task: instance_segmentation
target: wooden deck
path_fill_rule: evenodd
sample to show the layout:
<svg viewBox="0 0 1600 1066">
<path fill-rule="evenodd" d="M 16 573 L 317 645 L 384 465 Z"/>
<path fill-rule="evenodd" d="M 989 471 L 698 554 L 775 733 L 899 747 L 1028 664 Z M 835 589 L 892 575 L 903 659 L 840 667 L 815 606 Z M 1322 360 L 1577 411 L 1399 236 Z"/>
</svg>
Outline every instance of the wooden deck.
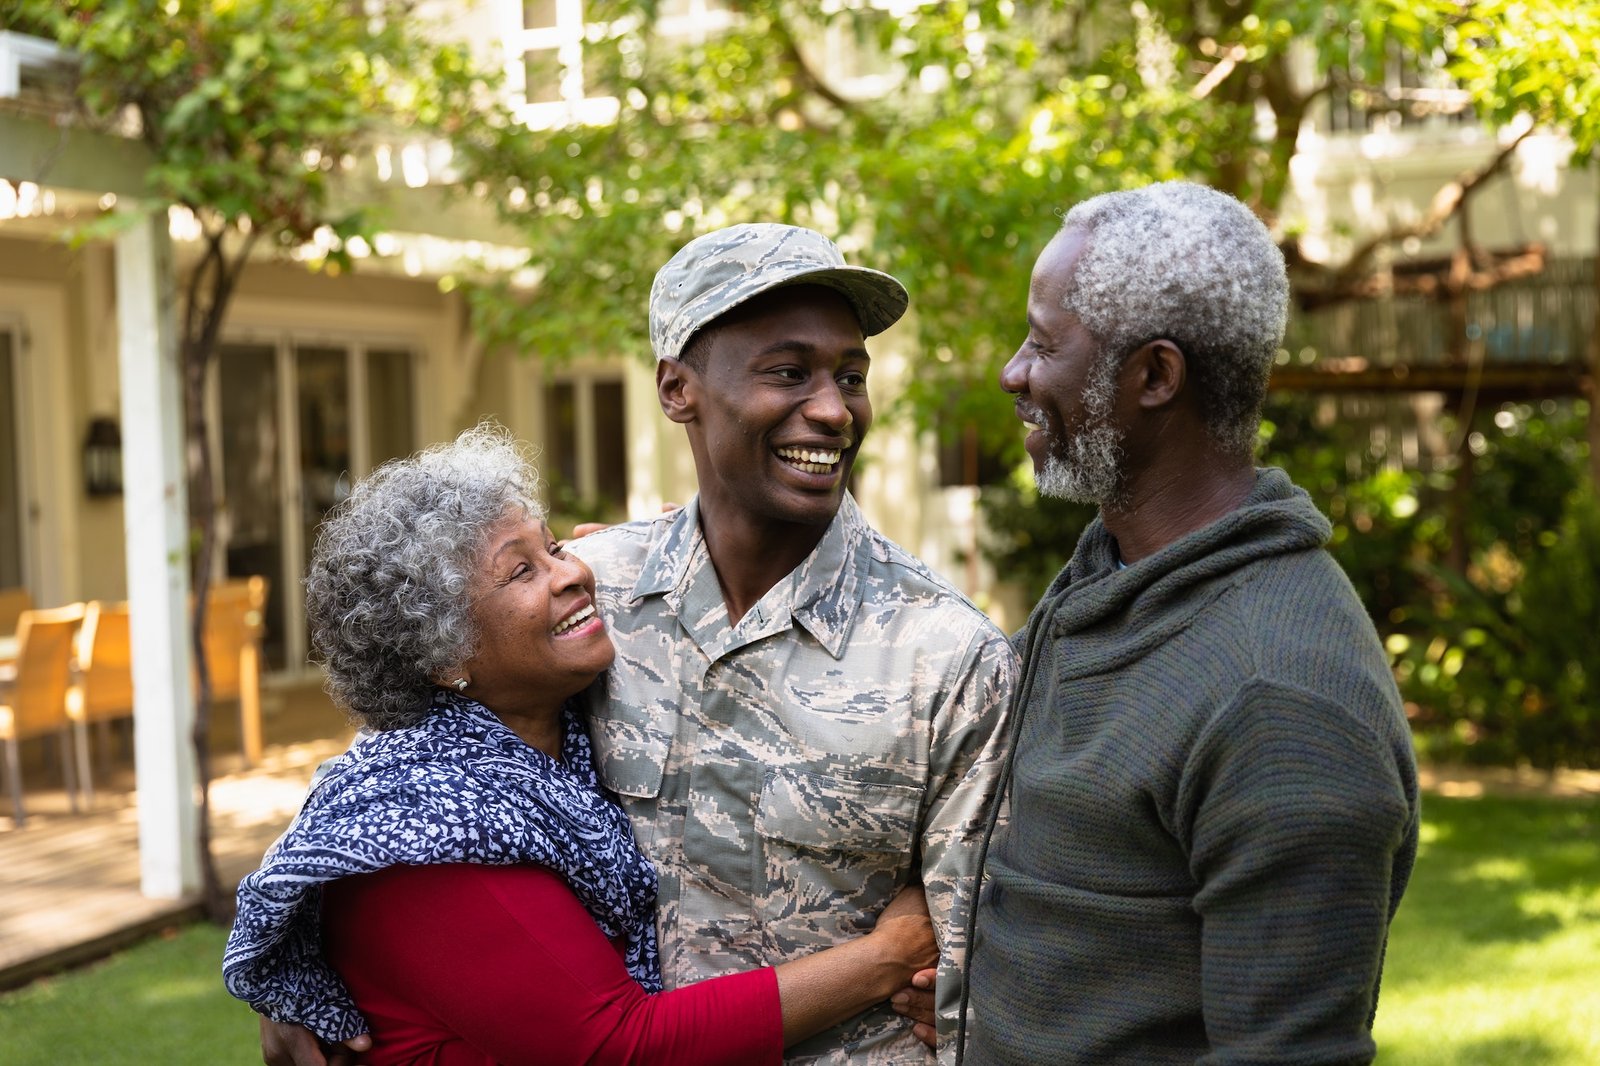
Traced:
<svg viewBox="0 0 1600 1066">
<path fill-rule="evenodd" d="M 8 808 L 0 819 L 0 989 L 18 986 L 38 976 L 106 954 L 158 928 L 198 913 L 194 901 L 152 901 L 139 894 L 137 799 L 130 760 L 115 742 L 111 756 L 96 772 L 96 802 L 93 810 L 73 815 L 49 752 L 40 750 L 24 769 L 24 781 L 38 784 L 27 789 L 28 819 L 25 828 L 15 829 Z M 260 766 L 245 771 L 239 754 L 237 724 L 226 705 L 218 711 L 214 750 L 218 752 L 212 791 L 214 849 L 220 874 L 230 885 L 256 866 L 262 853 L 293 816 L 316 765 L 345 748 L 351 732 L 341 716 L 313 685 L 263 692 L 263 716 L 268 750 Z"/>
</svg>

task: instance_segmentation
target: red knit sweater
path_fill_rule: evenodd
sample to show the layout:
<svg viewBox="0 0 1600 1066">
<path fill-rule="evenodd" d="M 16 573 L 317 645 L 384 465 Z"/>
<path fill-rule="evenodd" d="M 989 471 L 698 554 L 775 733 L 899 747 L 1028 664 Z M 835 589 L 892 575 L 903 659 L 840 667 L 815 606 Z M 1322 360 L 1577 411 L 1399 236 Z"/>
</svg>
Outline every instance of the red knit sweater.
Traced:
<svg viewBox="0 0 1600 1066">
<path fill-rule="evenodd" d="M 332 882 L 323 893 L 325 951 L 371 1026 L 375 1049 L 363 1060 L 375 1065 L 490 1066 L 494 1064 L 704 1066 L 779 1066 L 782 1054 L 782 1024 L 776 977 L 771 967 L 737 974 L 650 996 L 627 974 L 619 949 L 607 939 L 560 877 L 546 869 L 527 866 L 438 865 L 398 867 Z"/>
</svg>

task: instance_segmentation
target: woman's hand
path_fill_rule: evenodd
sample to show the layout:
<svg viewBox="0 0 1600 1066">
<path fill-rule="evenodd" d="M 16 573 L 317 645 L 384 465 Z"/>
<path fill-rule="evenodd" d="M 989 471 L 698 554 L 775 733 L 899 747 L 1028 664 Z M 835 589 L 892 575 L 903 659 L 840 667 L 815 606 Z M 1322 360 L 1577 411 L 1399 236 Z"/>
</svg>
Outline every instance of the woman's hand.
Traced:
<svg viewBox="0 0 1600 1066">
<path fill-rule="evenodd" d="M 876 938 L 891 957 L 905 967 L 903 984 L 908 985 L 917 971 L 937 967 L 939 954 L 923 888 L 914 882 L 903 887 L 881 913 L 869 938 Z"/>
<path fill-rule="evenodd" d="M 863 937 L 775 967 L 782 1007 L 785 1045 L 792 1044 L 886 1000 L 911 984 L 913 974 L 937 965 L 938 951 L 922 885 L 915 884 L 904 887 L 879 915 L 874 929 Z"/>
<path fill-rule="evenodd" d="M 583 522 L 575 525 L 571 536 L 568 541 L 580 539 L 610 527 L 611 523 L 603 522 Z M 665 514 L 680 509 L 681 505 L 671 501 L 662 503 L 660 513 Z"/>
<path fill-rule="evenodd" d="M 938 957 L 923 889 L 920 884 L 909 884 L 899 892 L 879 916 L 877 929 L 896 939 L 897 947 L 890 950 L 904 950 L 908 953 L 903 957 L 913 971 L 903 988 L 892 997 L 891 1004 L 895 1010 L 913 1021 L 913 1034 L 929 1048 L 937 1048 L 934 1005 L 934 980 Z"/>
</svg>

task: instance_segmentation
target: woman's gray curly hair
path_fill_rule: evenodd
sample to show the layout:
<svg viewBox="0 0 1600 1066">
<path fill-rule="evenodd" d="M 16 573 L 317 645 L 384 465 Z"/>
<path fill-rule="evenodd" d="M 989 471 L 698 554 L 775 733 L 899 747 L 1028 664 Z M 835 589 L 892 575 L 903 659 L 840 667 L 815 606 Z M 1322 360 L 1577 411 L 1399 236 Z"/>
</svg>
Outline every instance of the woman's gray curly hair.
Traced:
<svg viewBox="0 0 1600 1066">
<path fill-rule="evenodd" d="M 388 729 L 417 724 L 427 715 L 434 679 L 447 677 L 473 655 L 478 637 L 467 590 L 483 559 L 491 529 L 512 514 L 541 520 L 546 513 L 537 500 L 538 476 L 524 449 L 505 428 L 486 421 L 451 441 L 384 464 L 361 480 L 321 525 L 305 585 L 312 644 L 326 671 L 326 688 L 333 699 L 369 728 Z"/>
<path fill-rule="evenodd" d="M 1117 364 L 1137 348 L 1156 339 L 1171 340 L 1186 356 L 1188 371 L 1199 392 L 1209 433 L 1227 451 L 1249 455 L 1253 451 L 1268 375 L 1285 330 L 1289 287 L 1284 258 L 1265 226 L 1240 200 L 1195 183 L 1172 182 L 1100 195 L 1076 205 L 1066 215 L 1062 229 L 1083 231 L 1088 240 L 1076 263 L 1064 308 L 1076 316 L 1101 346 L 1101 357 Z"/>
</svg>

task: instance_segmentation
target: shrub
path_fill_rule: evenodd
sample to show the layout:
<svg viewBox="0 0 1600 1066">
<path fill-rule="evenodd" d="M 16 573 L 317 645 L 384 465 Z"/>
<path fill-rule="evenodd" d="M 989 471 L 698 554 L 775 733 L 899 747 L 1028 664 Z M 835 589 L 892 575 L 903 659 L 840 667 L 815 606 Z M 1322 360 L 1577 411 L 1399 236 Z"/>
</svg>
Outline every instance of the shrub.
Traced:
<svg viewBox="0 0 1600 1066">
<path fill-rule="evenodd" d="M 1433 634 L 1426 642 L 1395 633 L 1388 639 L 1403 690 L 1415 704 L 1437 752 L 1483 761 L 1528 762 L 1536 766 L 1600 765 L 1600 530 L 1600 503 L 1593 489 L 1583 485 L 1569 494 L 1557 527 L 1539 533 L 1530 551 L 1519 560 L 1502 549 L 1477 566 L 1474 581 L 1436 568 L 1435 576 L 1449 591 L 1433 613 Z"/>
<path fill-rule="evenodd" d="M 1447 416 L 1421 418 L 1407 402 L 1280 395 L 1271 397 L 1263 426 L 1262 463 L 1282 466 L 1328 516 L 1333 526 L 1329 549 L 1349 576 L 1389 650 L 1421 746 L 1431 755 L 1491 763 L 1600 766 L 1600 506 L 1587 476 L 1586 402 L 1509 403 L 1483 413 L 1465 433 Z M 984 490 L 980 503 L 992 536 L 983 548 L 1000 576 L 1038 596 L 1071 553 L 1094 509 L 1036 497 L 1025 467 L 1011 482 Z M 1439 456 L 1395 446 L 1405 432 L 1447 443 Z"/>
</svg>

